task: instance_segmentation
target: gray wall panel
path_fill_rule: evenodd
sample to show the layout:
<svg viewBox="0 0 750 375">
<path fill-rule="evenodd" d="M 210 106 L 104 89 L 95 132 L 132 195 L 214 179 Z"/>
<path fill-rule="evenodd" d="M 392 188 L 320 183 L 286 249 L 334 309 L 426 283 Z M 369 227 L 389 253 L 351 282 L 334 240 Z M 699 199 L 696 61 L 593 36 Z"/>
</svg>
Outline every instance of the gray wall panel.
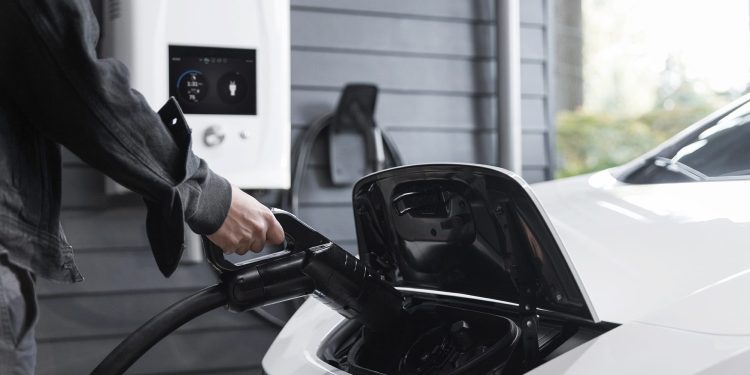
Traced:
<svg viewBox="0 0 750 375">
<path fill-rule="evenodd" d="M 313 167 L 306 170 L 303 176 L 299 198 L 301 204 L 347 204 L 351 202 L 352 186 L 348 185 L 344 186 L 333 186 L 330 179 L 330 172 L 326 166 L 320 167 Z"/>
<path fill-rule="evenodd" d="M 337 14 L 303 11 L 292 11 L 292 48 L 311 47 L 362 50 L 389 54 L 402 53 L 415 55 L 424 54 L 465 57 L 490 56 L 494 54 L 492 37 L 493 33 L 490 24 L 478 24 L 453 22 L 431 19 L 406 19 L 357 14 Z"/>
<path fill-rule="evenodd" d="M 104 189 L 104 181 L 102 174 L 85 165 L 76 165 L 78 166 L 66 168 L 66 173 L 62 174 L 62 206 L 65 208 L 103 208 L 106 201 Z"/>
<path fill-rule="evenodd" d="M 384 127 L 394 142 L 406 164 L 437 162 L 491 163 L 493 159 L 495 135 L 494 129 L 479 129 L 473 130 L 442 128 L 427 129 L 407 127 Z M 524 151 L 524 165 L 539 165 L 541 160 L 547 160 L 548 156 L 546 150 L 542 147 L 546 142 L 546 132 L 542 129 L 532 129 L 525 130 L 522 136 Z M 320 170 L 320 175 L 304 177 L 309 180 L 316 178 L 316 187 L 324 189 L 329 188 L 340 191 L 342 187 L 333 187 L 328 181 L 328 160 L 327 137 L 315 143 L 309 162 L 308 167 L 314 167 Z M 329 194 L 332 192 L 315 192 L 315 194 Z M 292 134 L 297 136 L 301 130 Z"/>
<path fill-rule="evenodd" d="M 156 266 L 149 248 L 124 249 L 78 252 L 76 262 L 85 278 L 84 282 L 72 284 L 61 284 L 39 279 L 38 292 L 41 297 L 61 294 L 74 295 L 145 292 L 152 290 L 164 290 L 177 289 L 181 291 L 190 290 L 196 290 L 215 283 L 217 279 L 214 271 L 206 264 L 192 265 L 181 265 L 170 278 L 165 279 Z"/>
<path fill-rule="evenodd" d="M 62 217 L 63 227 L 66 233 L 68 241 L 77 249 L 96 248 L 110 248 L 144 246 L 148 246 L 145 227 L 146 212 L 144 207 L 129 207 L 105 210 L 64 210 Z"/>
<path fill-rule="evenodd" d="M 317 8 L 322 10 L 339 11 L 382 13 L 386 16 L 396 17 L 400 16 L 405 17 L 413 16 L 471 20 L 488 22 L 494 19 L 494 0 L 459 1 L 455 0 L 411 0 L 407 1 L 399 0 L 362 1 L 340 0 L 292 0 L 292 9 L 304 9 Z M 520 17 L 522 23 L 545 25 L 545 0 L 522 0 L 520 4 Z"/>
<path fill-rule="evenodd" d="M 327 49 L 361 51 L 390 55 L 401 55 L 441 57 L 450 58 L 490 58 L 494 56 L 494 25 L 490 23 L 463 23 L 432 19 L 389 18 L 380 16 L 357 14 L 334 14 L 300 10 L 292 12 L 292 49 Z M 521 59 L 545 59 L 545 54 L 544 28 L 538 25 L 526 24 L 521 27 Z"/>
<path fill-rule="evenodd" d="M 457 96 L 424 94 L 381 92 L 378 97 L 375 118 L 379 125 L 387 129 L 392 127 L 430 130 L 436 128 L 445 129 L 494 129 L 493 121 L 495 107 L 493 96 Z M 299 89 L 292 92 L 292 123 L 305 126 L 321 116 L 333 110 L 339 98 L 340 92 L 327 90 L 303 90 Z M 546 113 L 546 98 L 537 96 L 524 96 L 522 100 L 522 125 L 525 130 L 539 131 L 548 129 L 548 121 Z"/>
<path fill-rule="evenodd" d="M 320 87 L 338 89 L 350 82 L 375 82 L 384 90 L 427 92 L 450 94 L 465 94 L 490 93 L 495 89 L 491 78 L 493 73 L 491 63 L 465 60 L 428 58 L 423 57 L 385 56 L 376 55 L 343 53 L 339 52 L 306 51 L 292 51 L 292 87 L 302 86 Z M 536 82 L 527 80 L 526 86 Z M 528 74 L 535 74 L 532 70 Z"/>
<path fill-rule="evenodd" d="M 545 37 L 545 29 L 538 27 L 521 27 L 520 31 L 521 43 L 521 59 L 538 60 L 542 60 L 546 58 Z"/>
<path fill-rule="evenodd" d="M 462 96 L 384 92 L 380 92 L 376 108 L 376 120 L 378 124 L 387 128 L 392 127 L 406 127 L 432 129 L 436 128 L 461 129 L 493 128 L 492 118 L 494 113 L 494 99 L 490 96 Z M 307 124 L 321 115 L 330 111 L 334 108 L 340 95 L 339 91 L 321 90 L 293 90 L 292 95 L 292 123 L 299 124 Z"/>
<path fill-rule="evenodd" d="M 489 132 L 459 131 L 407 131 L 393 131 L 391 134 L 404 159 L 404 163 L 454 162 L 489 163 L 493 156 L 492 150 L 494 141 L 493 133 Z"/>
<path fill-rule="evenodd" d="M 397 0 L 361 1 L 341 0 L 292 0 L 292 9 L 307 9 L 312 7 L 335 12 L 345 11 L 356 12 L 367 12 L 380 13 L 386 16 L 394 17 L 405 16 L 451 18 L 471 20 L 491 20 L 494 13 L 494 3 L 490 0 L 463 1 L 449 0 L 411 0 L 407 1 Z"/>
<path fill-rule="evenodd" d="M 539 134 L 523 134 L 522 139 L 522 153 L 524 167 L 532 166 L 535 167 L 546 167 L 549 163 L 546 151 L 547 146 L 546 143 L 546 134 L 541 133 Z"/>
<path fill-rule="evenodd" d="M 521 89 L 523 94 L 528 95 L 544 96 L 547 92 L 546 76 L 545 71 L 545 65 L 542 63 L 533 62 L 535 63 L 524 63 L 521 67 Z"/>
<path fill-rule="evenodd" d="M 493 93 L 494 89 L 492 63 L 488 62 L 417 57 L 389 56 L 371 56 L 364 54 L 351 54 L 336 52 L 306 51 L 292 51 L 292 81 L 294 86 L 321 88 L 339 88 L 350 82 L 376 82 L 382 90 L 404 91 L 418 94 L 422 92 L 469 95 Z M 528 62 L 521 65 L 521 86 L 523 95 L 546 95 L 546 83 L 545 64 L 537 62 Z"/>
<path fill-rule="evenodd" d="M 334 205 L 301 205 L 299 215 L 304 221 L 324 235 L 334 241 L 352 241 L 356 239 L 353 218 L 353 210 L 350 202 Z"/>
<path fill-rule="evenodd" d="M 534 24 L 542 26 L 546 26 L 546 8 L 547 0 L 522 0 L 520 3 L 520 18 L 522 23 L 529 24 Z"/>
<path fill-rule="evenodd" d="M 522 173 L 522 177 L 529 183 L 533 183 L 540 182 L 547 180 L 547 169 L 545 168 L 538 169 L 530 168 L 524 168 Z"/>
<path fill-rule="evenodd" d="M 546 104 L 547 106 L 546 99 L 542 98 L 531 98 L 527 97 L 522 99 L 522 114 L 521 112 L 522 125 L 525 131 L 539 130 L 544 131 L 548 130 L 549 121 L 548 123 Z"/>
</svg>

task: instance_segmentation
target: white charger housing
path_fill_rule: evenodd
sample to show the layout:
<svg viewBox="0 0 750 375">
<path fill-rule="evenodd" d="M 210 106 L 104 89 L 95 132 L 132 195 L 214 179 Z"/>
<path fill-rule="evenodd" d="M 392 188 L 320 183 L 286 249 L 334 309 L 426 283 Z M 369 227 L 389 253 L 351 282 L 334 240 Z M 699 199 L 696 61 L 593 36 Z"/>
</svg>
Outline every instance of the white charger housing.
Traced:
<svg viewBox="0 0 750 375">
<path fill-rule="evenodd" d="M 290 0 L 105 0 L 103 9 L 102 56 L 119 59 L 129 67 L 132 87 L 143 94 L 154 110 L 160 108 L 170 96 L 176 97 L 192 130 L 193 151 L 208 162 L 211 168 L 237 186 L 246 189 L 288 189 L 290 181 Z M 116 184 L 109 183 L 107 189 L 111 194 L 128 191 Z"/>
</svg>

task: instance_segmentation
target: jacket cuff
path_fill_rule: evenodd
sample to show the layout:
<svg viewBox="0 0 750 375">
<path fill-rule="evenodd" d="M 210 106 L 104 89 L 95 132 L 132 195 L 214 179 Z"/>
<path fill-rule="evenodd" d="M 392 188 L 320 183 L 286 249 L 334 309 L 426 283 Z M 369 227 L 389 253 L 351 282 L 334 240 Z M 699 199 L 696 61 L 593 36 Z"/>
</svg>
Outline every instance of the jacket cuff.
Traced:
<svg viewBox="0 0 750 375">
<path fill-rule="evenodd" d="M 201 191 L 195 208 L 190 217 L 186 218 L 186 222 L 194 233 L 201 234 L 213 234 L 221 227 L 228 213 L 231 202 L 232 191 L 230 183 L 222 177 L 207 168 L 205 179 L 201 181 L 200 188 Z"/>
</svg>

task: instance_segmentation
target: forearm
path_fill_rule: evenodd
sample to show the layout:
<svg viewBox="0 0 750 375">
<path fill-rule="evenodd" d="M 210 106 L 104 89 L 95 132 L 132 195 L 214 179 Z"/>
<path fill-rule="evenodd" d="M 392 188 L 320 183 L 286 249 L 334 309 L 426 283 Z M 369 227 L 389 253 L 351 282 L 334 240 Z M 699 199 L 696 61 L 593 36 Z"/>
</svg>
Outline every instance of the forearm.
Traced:
<svg viewBox="0 0 750 375">
<path fill-rule="evenodd" d="M 211 233 L 219 228 L 228 209 L 230 200 L 230 188 L 227 181 L 211 172 L 205 162 L 194 155 L 190 150 L 189 140 L 176 139 L 167 127 L 139 93 L 130 88 L 127 69 L 118 61 L 97 59 L 94 48 L 98 35 L 98 27 L 86 0 L 68 0 L 64 1 L 18 1 L 17 15 L 5 15 L 20 25 L 14 70 L 17 78 L 11 81 L 14 103 L 29 118 L 29 122 L 47 137 L 64 145 L 84 160 L 125 186 L 152 201 L 172 202 L 176 196 L 180 198 L 187 222 L 199 233 Z"/>
</svg>

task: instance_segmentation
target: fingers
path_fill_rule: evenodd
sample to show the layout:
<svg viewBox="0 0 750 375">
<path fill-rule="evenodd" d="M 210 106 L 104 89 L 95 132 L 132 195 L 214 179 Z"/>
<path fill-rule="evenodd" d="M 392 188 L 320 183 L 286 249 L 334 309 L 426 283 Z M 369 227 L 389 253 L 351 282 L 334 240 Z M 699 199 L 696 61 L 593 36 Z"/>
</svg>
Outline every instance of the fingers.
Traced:
<svg viewBox="0 0 750 375">
<path fill-rule="evenodd" d="M 273 244 L 281 244 L 284 240 L 284 231 L 280 223 L 272 215 L 270 226 L 266 237 L 267 241 Z"/>
<path fill-rule="evenodd" d="M 265 242 L 264 240 L 256 239 L 250 246 L 249 248 L 251 252 L 257 253 L 263 250 L 265 246 Z"/>
<path fill-rule="evenodd" d="M 236 253 L 240 255 L 245 255 L 249 251 L 253 251 L 251 252 L 257 253 L 261 252 L 265 247 L 265 241 L 259 239 L 255 239 L 248 245 L 243 245 L 232 252 Z"/>
<path fill-rule="evenodd" d="M 240 250 L 235 251 L 241 255 L 246 254 L 248 250 L 257 253 L 262 251 L 265 247 L 267 242 L 270 244 L 281 244 L 284 239 L 284 233 L 283 229 L 273 215 L 270 210 L 264 209 L 267 211 L 262 215 L 263 221 L 252 226 L 254 228 L 246 234 L 248 241 L 244 243 Z"/>
<path fill-rule="evenodd" d="M 252 238 L 247 238 L 235 249 L 234 253 L 235 253 L 239 255 L 244 255 L 249 251 L 251 247 L 253 242 Z"/>
<path fill-rule="evenodd" d="M 257 253 L 263 250 L 267 243 L 272 244 L 281 244 L 284 239 L 283 229 L 269 209 L 250 196 L 238 189 L 233 188 L 232 199 L 228 213 L 223 224 L 215 233 L 208 235 L 209 239 L 220 247 L 226 254 L 235 253 L 243 255 L 250 251 Z"/>
</svg>

